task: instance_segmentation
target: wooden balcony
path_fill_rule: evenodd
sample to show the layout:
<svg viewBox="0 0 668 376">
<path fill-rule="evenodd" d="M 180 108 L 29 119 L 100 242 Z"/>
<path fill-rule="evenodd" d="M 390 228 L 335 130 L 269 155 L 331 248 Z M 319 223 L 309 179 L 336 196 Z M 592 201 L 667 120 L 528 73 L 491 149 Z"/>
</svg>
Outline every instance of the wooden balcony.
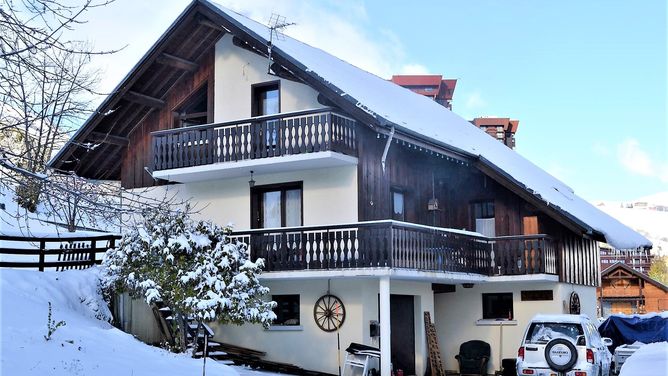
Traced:
<svg viewBox="0 0 668 376">
<path fill-rule="evenodd" d="M 354 268 L 381 268 L 385 267 L 426 271 L 472 273 L 488 276 L 501 275 L 558 274 L 558 264 L 552 239 L 544 235 L 489 238 L 455 230 L 431 227 L 389 220 L 340 225 L 284 228 L 276 229 L 260 229 L 233 233 L 231 237 L 249 245 L 252 259 L 264 258 L 266 271 L 313 270 L 330 270 Z"/>
<path fill-rule="evenodd" d="M 221 123 L 158 131 L 152 133 L 153 172 L 159 172 L 168 170 L 235 162 L 261 160 L 271 163 L 270 158 L 313 154 L 321 152 L 334 152 L 355 157 L 357 156 L 357 147 L 355 121 L 326 108 L 244 119 Z"/>
</svg>

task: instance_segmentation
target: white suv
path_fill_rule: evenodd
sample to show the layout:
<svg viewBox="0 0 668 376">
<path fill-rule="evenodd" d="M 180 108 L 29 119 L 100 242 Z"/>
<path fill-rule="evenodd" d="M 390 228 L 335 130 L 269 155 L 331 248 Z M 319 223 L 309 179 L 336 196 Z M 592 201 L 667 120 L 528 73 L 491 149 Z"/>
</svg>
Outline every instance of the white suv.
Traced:
<svg viewBox="0 0 668 376">
<path fill-rule="evenodd" d="M 532 375 L 537 376 L 609 376 L 612 356 L 607 347 L 613 343 L 609 338 L 601 338 L 596 328 L 587 316 L 583 315 L 537 315 L 530 321 L 518 351 L 516 366 L 518 376 Z"/>
</svg>

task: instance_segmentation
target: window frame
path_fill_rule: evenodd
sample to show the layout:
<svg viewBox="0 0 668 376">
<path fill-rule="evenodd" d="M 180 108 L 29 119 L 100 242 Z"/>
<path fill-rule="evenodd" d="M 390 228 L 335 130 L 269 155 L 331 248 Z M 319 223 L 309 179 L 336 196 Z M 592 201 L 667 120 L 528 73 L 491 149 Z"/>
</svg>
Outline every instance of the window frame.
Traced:
<svg viewBox="0 0 668 376">
<path fill-rule="evenodd" d="M 270 299 L 278 304 L 272 310 L 277 317 L 275 321 L 271 325 L 275 327 L 293 328 L 302 326 L 301 317 L 301 298 L 300 294 L 273 294 Z M 291 312 L 292 314 L 297 316 L 297 324 L 279 324 L 278 321 L 280 317 L 278 311 L 277 311 L 281 303 L 278 298 L 296 298 L 296 304 L 297 312 Z M 286 300 L 284 303 L 293 304 L 295 303 Z M 285 320 L 282 321 L 285 322 Z"/>
<path fill-rule="evenodd" d="M 256 117 L 260 116 L 271 115 L 272 114 L 260 114 L 259 102 L 257 96 L 262 91 L 270 91 L 266 89 L 274 86 L 278 93 L 278 112 L 276 113 L 281 113 L 281 80 L 274 80 L 253 84 L 251 84 L 251 117 Z"/>
<path fill-rule="evenodd" d="M 481 302 L 482 300 L 482 320 L 506 320 L 511 321 L 515 319 L 514 310 L 514 294 L 511 292 L 500 292 L 496 293 L 482 293 Z M 487 310 L 488 306 L 492 305 L 492 302 L 487 301 L 486 299 L 491 297 L 501 297 L 502 299 L 496 302 L 498 304 L 504 300 L 503 298 L 507 298 L 510 297 L 510 317 L 504 314 L 503 316 L 493 317 L 489 315 Z"/>
<path fill-rule="evenodd" d="M 300 216 L 300 226 L 303 226 L 304 222 L 304 198 L 303 181 L 294 181 L 296 182 L 291 182 L 271 184 L 255 186 L 250 188 L 251 202 L 251 229 L 258 229 L 263 228 L 262 225 L 264 222 L 264 214 L 262 208 L 262 197 L 264 193 L 268 192 L 281 191 L 281 227 L 285 227 L 286 219 L 286 191 L 298 189 L 300 190 L 300 205 L 301 209 Z"/>
<path fill-rule="evenodd" d="M 390 216 L 393 220 L 402 221 L 406 222 L 406 212 L 407 194 L 406 190 L 400 187 L 392 186 L 390 189 L 390 200 L 391 204 L 390 207 L 391 213 L 390 211 Z M 399 194 L 402 196 L 403 206 L 401 214 L 402 218 L 395 218 L 395 214 L 394 195 Z"/>
<path fill-rule="evenodd" d="M 488 219 L 495 218 L 496 214 L 496 205 L 495 201 L 492 197 L 491 199 L 486 199 L 471 201 L 470 204 L 471 217 L 474 223 L 476 219 Z M 481 217 L 476 217 L 476 205 L 481 205 L 486 203 L 487 205 L 491 204 L 492 209 L 493 213 L 491 216 L 486 216 L 482 215 L 484 207 L 481 207 Z"/>
</svg>

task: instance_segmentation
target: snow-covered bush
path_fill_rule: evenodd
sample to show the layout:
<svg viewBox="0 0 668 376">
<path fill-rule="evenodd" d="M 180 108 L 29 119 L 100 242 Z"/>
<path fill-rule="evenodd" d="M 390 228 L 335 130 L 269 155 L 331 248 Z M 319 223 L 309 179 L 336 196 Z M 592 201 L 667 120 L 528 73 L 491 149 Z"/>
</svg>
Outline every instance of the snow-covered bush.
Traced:
<svg viewBox="0 0 668 376">
<path fill-rule="evenodd" d="M 253 263 L 249 258 L 246 245 L 232 240 L 227 236 L 231 229 L 221 227 L 210 222 L 190 220 L 187 211 L 171 212 L 152 210 L 144 214 L 144 225 L 124 235 L 118 247 L 107 252 L 104 262 L 103 285 L 106 291 L 127 291 L 134 297 L 142 297 L 148 304 L 162 300 L 177 313 L 197 320 L 239 324 L 247 322 L 268 326 L 275 317 L 272 309 L 276 303 L 262 299 L 270 290 L 260 284 L 257 278 L 263 266 L 262 258 Z"/>
</svg>

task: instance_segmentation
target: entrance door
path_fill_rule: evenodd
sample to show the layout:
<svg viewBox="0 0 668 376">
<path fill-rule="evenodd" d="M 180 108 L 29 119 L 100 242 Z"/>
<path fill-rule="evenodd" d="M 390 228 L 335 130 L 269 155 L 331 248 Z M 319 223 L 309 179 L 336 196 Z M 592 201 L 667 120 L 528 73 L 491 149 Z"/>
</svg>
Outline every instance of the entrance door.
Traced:
<svg viewBox="0 0 668 376">
<path fill-rule="evenodd" d="M 410 295 L 394 295 L 390 295 L 391 335 L 392 362 L 394 370 L 402 369 L 405 375 L 415 375 L 415 334 L 414 311 L 414 297 Z"/>
</svg>

